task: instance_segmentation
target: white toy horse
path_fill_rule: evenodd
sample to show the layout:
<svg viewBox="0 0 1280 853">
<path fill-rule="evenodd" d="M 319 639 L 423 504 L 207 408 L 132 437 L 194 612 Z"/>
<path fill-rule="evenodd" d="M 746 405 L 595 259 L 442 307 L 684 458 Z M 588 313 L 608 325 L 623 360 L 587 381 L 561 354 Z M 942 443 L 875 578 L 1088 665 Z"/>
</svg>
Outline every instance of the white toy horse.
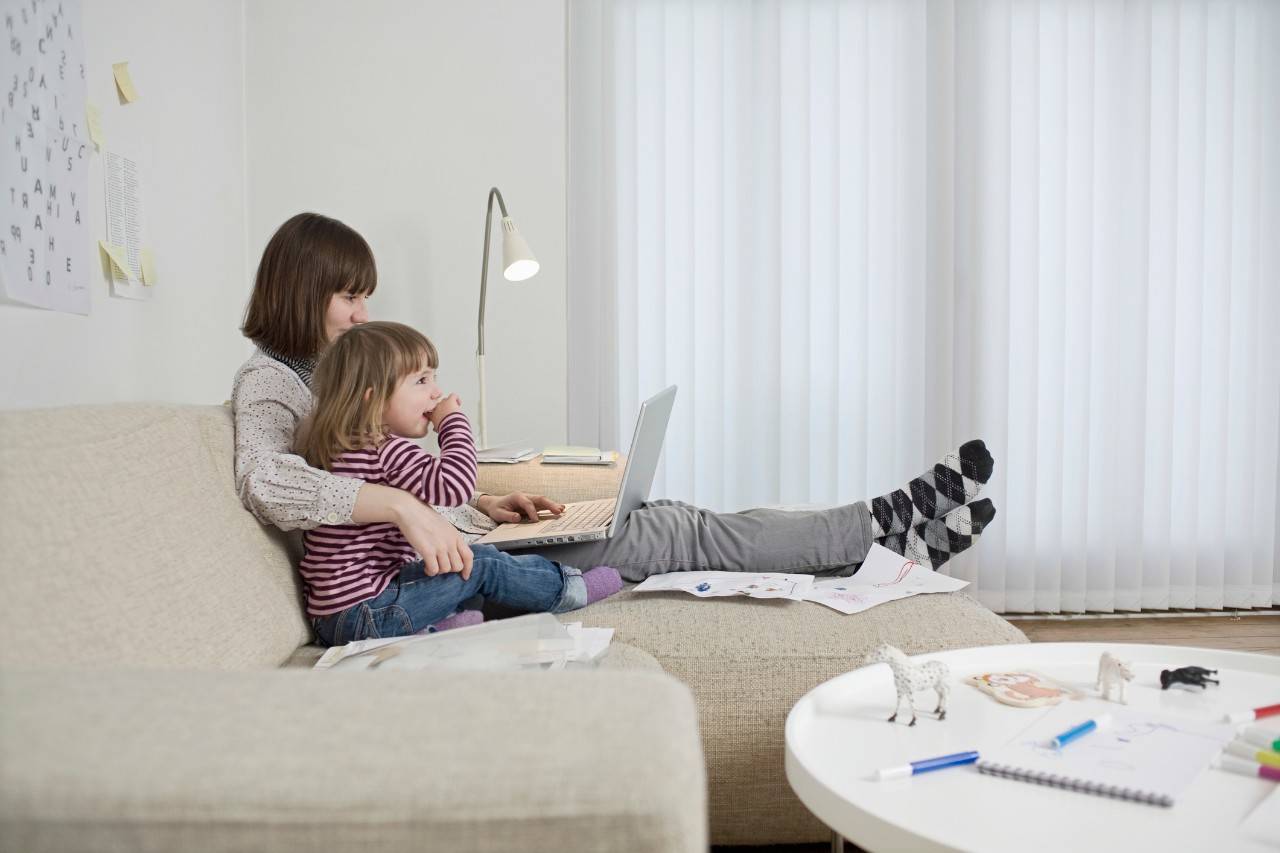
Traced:
<svg viewBox="0 0 1280 853">
<path fill-rule="evenodd" d="M 864 658 L 864 664 L 888 663 L 893 674 L 897 698 L 893 715 L 888 718 L 888 722 L 895 722 L 904 697 L 912 709 L 912 717 L 909 726 L 916 725 L 916 714 L 914 706 L 914 692 L 931 688 L 938 694 L 938 705 L 935 711 L 940 721 L 946 718 L 945 706 L 949 690 L 949 669 L 945 663 L 938 661 L 915 663 L 899 649 L 887 644 L 881 644 Z"/>
<path fill-rule="evenodd" d="M 1095 688 L 1099 690 L 1102 698 L 1108 701 L 1117 701 L 1123 704 L 1127 704 L 1125 697 L 1125 683 L 1134 679 L 1134 674 L 1129 664 L 1115 657 L 1109 652 L 1105 652 L 1100 657 L 1099 666 Z M 1119 696 L 1118 700 L 1112 699 L 1111 694 L 1114 687 L 1118 687 Z"/>
</svg>

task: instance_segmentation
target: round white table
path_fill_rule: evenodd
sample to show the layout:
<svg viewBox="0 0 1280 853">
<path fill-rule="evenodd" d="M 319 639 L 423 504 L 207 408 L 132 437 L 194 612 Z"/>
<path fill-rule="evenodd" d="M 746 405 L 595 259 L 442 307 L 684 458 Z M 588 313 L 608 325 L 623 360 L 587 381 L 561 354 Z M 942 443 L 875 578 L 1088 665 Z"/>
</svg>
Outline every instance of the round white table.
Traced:
<svg viewBox="0 0 1280 853">
<path fill-rule="evenodd" d="M 998 851 L 1048 853 L 1055 851 L 1271 851 L 1280 850 L 1280 837 L 1267 842 L 1239 828 L 1242 821 L 1278 784 L 1207 768 L 1169 809 L 981 775 L 973 765 L 949 768 L 886 783 L 872 780 L 876 770 L 925 758 L 1003 745 L 1050 709 L 1017 708 L 1001 704 L 962 680 L 967 676 L 987 672 L 1033 670 L 1092 696 L 1100 653 L 1108 651 L 1133 664 L 1135 677 L 1126 690 L 1129 708 L 1218 721 L 1226 713 L 1280 702 L 1280 656 L 1171 646 L 1068 643 L 1049 643 L 984 647 L 917 656 L 912 660 L 942 660 L 950 667 L 952 683 L 946 721 L 932 715 L 937 696 L 930 690 L 917 694 L 918 724 L 888 723 L 896 694 L 887 664 L 865 666 L 821 684 L 796 703 L 786 721 L 786 775 L 804 805 L 839 835 L 870 851 Z M 1190 665 L 1219 669 L 1220 687 L 1159 689 L 1158 671 Z M 1280 731 L 1280 717 L 1270 717 L 1257 723 Z"/>
</svg>

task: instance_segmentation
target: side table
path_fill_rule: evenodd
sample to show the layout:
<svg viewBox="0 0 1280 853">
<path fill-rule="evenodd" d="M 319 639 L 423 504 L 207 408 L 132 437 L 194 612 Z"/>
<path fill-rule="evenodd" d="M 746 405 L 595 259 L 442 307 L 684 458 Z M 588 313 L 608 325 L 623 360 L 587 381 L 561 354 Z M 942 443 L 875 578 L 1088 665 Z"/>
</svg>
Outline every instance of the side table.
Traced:
<svg viewBox="0 0 1280 853">
<path fill-rule="evenodd" d="M 1238 829 L 1245 816 L 1275 790 L 1276 783 L 1209 769 L 1202 773 L 1169 809 L 981 775 L 971 764 L 886 783 L 871 780 L 875 770 L 929 757 L 1003 745 L 1049 710 L 1003 706 L 962 680 L 980 672 L 1033 670 L 1092 696 L 1099 656 L 1106 650 L 1133 664 L 1135 679 L 1127 685 L 1128 708 L 1219 721 L 1225 713 L 1280 702 L 1280 656 L 1173 646 L 1073 643 L 1049 643 L 973 648 L 913 657 L 947 662 L 953 679 L 945 722 L 923 712 L 915 728 L 887 722 L 896 693 L 886 664 L 860 668 L 821 684 L 792 706 L 785 728 L 787 780 L 802 802 L 835 832 L 870 851 L 994 851 L 1050 853 L 1151 850 L 1275 851 L 1275 847 Z M 1221 687 L 1160 690 L 1159 670 L 1194 664 L 1220 670 Z M 917 707 L 931 711 L 936 698 L 926 690 L 917 696 Z M 1258 721 L 1280 732 L 1280 717 Z"/>
<path fill-rule="evenodd" d="M 540 456 L 528 461 L 513 464 L 485 463 L 478 466 L 477 490 L 488 494 L 502 495 L 515 491 L 544 495 L 562 503 L 593 500 L 616 497 L 619 483 L 626 464 L 626 457 L 619 453 L 619 459 L 609 466 L 591 465 L 542 464 Z"/>
</svg>

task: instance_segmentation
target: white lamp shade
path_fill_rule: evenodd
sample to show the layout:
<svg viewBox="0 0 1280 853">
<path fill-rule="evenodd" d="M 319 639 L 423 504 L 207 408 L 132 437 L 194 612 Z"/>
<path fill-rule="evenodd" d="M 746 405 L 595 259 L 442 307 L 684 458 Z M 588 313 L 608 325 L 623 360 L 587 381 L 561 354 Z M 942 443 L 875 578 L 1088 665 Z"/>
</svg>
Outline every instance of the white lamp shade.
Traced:
<svg viewBox="0 0 1280 853">
<path fill-rule="evenodd" d="M 526 242 L 510 217 L 504 217 L 502 221 L 503 229 L 503 263 L 504 277 L 511 281 L 523 281 L 537 274 L 540 266 Z"/>
</svg>

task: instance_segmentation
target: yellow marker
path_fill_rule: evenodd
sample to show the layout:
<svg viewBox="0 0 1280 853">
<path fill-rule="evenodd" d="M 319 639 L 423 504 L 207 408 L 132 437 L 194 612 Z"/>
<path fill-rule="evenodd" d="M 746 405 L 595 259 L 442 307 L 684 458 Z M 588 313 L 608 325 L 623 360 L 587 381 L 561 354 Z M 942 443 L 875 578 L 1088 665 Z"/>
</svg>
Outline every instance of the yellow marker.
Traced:
<svg viewBox="0 0 1280 853">
<path fill-rule="evenodd" d="M 120 272 L 123 277 L 129 280 L 133 280 L 124 251 L 122 247 L 103 241 L 99 241 L 99 246 L 113 264 Z"/>
<path fill-rule="evenodd" d="M 1280 768 L 1280 753 L 1269 750 L 1259 750 L 1257 746 L 1240 740 L 1235 740 L 1228 744 L 1225 750 L 1227 754 L 1254 761 L 1272 767 Z"/>
<path fill-rule="evenodd" d="M 91 103 L 86 103 L 86 108 L 87 124 L 90 138 L 95 145 L 101 149 L 104 145 L 105 138 L 101 125 L 101 118 L 100 113 L 96 106 Z"/>
<path fill-rule="evenodd" d="M 142 280 L 144 285 L 153 286 L 158 282 L 155 265 L 154 255 L 151 249 L 143 247 L 140 251 L 140 262 L 142 273 Z"/>
<path fill-rule="evenodd" d="M 138 96 L 129 72 L 128 62 L 114 63 L 112 67 L 115 80 L 121 97 L 125 103 L 131 103 L 137 100 Z"/>
</svg>

